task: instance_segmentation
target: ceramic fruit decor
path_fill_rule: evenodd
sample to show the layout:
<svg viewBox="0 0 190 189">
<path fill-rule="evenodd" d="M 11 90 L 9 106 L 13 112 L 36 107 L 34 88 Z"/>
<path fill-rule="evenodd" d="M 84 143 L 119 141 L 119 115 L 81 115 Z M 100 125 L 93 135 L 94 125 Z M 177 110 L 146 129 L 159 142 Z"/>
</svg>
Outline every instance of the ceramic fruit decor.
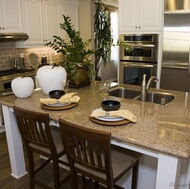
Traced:
<svg viewBox="0 0 190 189">
<path fill-rule="evenodd" d="M 34 82 L 32 78 L 30 77 L 18 77 L 14 79 L 13 79 L 11 83 L 11 87 L 14 94 L 19 98 L 26 98 L 31 96 L 34 90 Z"/>
<path fill-rule="evenodd" d="M 37 79 L 41 88 L 44 93 L 48 95 L 50 91 L 55 90 L 64 90 L 64 86 L 67 78 L 67 74 L 64 68 L 60 66 L 43 66 L 39 68 L 37 72 Z"/>
</svg>

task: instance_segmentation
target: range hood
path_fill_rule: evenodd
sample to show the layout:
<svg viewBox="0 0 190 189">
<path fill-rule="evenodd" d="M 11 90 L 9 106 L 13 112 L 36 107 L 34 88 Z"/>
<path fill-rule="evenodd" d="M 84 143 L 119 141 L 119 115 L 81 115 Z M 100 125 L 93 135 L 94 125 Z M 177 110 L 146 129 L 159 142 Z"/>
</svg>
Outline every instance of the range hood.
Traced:
<svg viewBox="0 0 190 189">
<path fill-rule="evenodd" d="M 186 13 L 190 12 L 190 0 L 164 0 L 164 8 L 165 12 L 170 13 Z"/>
<path fill-rule="evenodd" d="M 0 40 L 25 40 L 29 39 L 29 36 L 25 33 L 0 33 Z"/>
</svg>

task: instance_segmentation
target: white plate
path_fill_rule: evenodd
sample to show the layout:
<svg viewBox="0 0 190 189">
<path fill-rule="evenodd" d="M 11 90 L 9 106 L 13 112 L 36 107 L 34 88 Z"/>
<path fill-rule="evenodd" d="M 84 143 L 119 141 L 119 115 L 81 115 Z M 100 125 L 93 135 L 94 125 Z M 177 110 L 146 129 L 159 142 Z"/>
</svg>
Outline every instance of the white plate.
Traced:
<svg viewBox="0 0 190 189">
<path fill-rule="evenodd" d="M 116 121 L 120 121 L 126 119 L 122 117 L 114 117 L 108 116 L 110 117 L 104 116 L 100 116 L 102 117 L 96 117 L 96 119 L 103 121 L 110 121 L 108 122 Z"/>
<path fill-rule="evenodd" d="M 95 118 L 102 121 L 110 121 L 108 122 L 115 121 L 120 121 L 126 119 L 122 117 L 118 117 L 106 116 L 107 115 L 103 116 L 97 117 Z M 93 111 L 99 111 L 103 109 L 101 108 L 99 108 Z"/>
<path fill-rule="evenodd" d="M 69 103 L 59 104 L 61 103 L 57 103 L 55 104 L 47 104 L 47 106 L 52 107 L 61 107 L 69 105 Z"/>
</svg>

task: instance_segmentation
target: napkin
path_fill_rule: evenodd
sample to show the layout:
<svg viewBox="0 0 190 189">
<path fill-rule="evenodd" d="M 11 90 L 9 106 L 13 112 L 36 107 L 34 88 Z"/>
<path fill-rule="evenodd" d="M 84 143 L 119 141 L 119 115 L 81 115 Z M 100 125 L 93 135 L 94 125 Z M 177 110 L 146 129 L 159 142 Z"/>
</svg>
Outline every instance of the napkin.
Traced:
<svg viewBox="0 0 190 189">
<path fill-rule="evenodd" d="M 75 94 L 77 93 L 68 93 L 64 95 L 59 99 L 49 98 L 40 98 L 40 102 L 47 105 L 59 103 L 63 104 L 66 103 L 70 104 L 71 103 L 78 103 L 80 99 L 80 97 Z"/>
<path fill-rule="evenodd" d="M 125 109 L 120 109 L 116 111 L 109 111 L 109 116 L 114 117 L 122 117 L 132 122 L 137 122 L 136 116 L 130 111 Z M 106 112 L 104 110 L 100 109 L 96 110 L 95 110 L 89 115 L 92 117 L 96 117 L 105 116 L 106 114 Z"/>
</svg>

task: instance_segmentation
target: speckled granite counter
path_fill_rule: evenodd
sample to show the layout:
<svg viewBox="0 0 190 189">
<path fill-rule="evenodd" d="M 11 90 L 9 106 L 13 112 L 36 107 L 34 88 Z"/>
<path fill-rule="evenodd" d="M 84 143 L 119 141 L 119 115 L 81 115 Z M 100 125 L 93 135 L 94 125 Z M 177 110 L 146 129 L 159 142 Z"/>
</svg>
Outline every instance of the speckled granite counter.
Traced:
<svg viewBox="0 0 190 189">
<path fill-rule="evenodd" d="M 164 105 L 138 101 L 133 99 L 131 100 L 113 97 L 108 97 L 111 99 L 118 99 L 121 103 L 121 108 L 128 109 L 136 115 L 137 119 L 137 123 L 131 123 L 121 126 L 113 127 L 115 126 L 105 126 L 94 123 L 89 118 L 90 113 L 96 108 L 100 108 L 100 104 L 102 99 L 95 86 L 93 85 L 88 87 L 84 87 L 79 89 L 70 89 L 70 91 L 76 91 L 81 98 L 79 104 L 75 107 L 71 109 L 59 111 L 49 111 L 41 108 L 39 97 L 46 97 L 41 90 L 35 91 L 30 98 L 22 99 L 17 98 L 13 95 L 2 98 L 0 98 L 0 103 L 11 107 L 14 105 L 30 110 L 49 113 L 51 119 L 56 120 L 62 118 L 71 122 L 87 127 L 95 129 L 108 131 L 112 133 L 112 137 L 117 140 L 129 143 L 160 152 L 165 153 L 184 158 L 188 158 L 190 154 L 190 111 L 189 113 L 190 105 L 190 96 L 188 93 L 171 91 L 175 94 L 175 99 L 171 103 Z"/>
<path fill-rule="evenodd" d="M 171 91 L 175 96 L 174 100 L 169 104 L 163 105 L 139 101 L 134 99 L 125 99 L 113 97 L 108 97 L 111 99 L 118 99 L 121 103 L 121 108 L 128 109 L 136 115 L 137 119 L 137 123 L 130 123 L 120 126 L 106 126 L 94 123 L 89 118 L 90 113 L 94 110 L 101 107 L 102 98 L 98 92 L 99 88 L 99 84 L 90 86 L 77 89 L 70 89 L 70 92 L 76 91 L 81 98 L 78 105 L 71 109 L 59 111 L 51 111 L 42 109 L 39 98 L 44 97 L 48 97 L 40 90 L 36 90 L 30 98 L 22 99 L 17 98 L 13 95 L 2 98 L 0 98 L 0 102 L 3 106 L 3 112 L 5 119 L 6 134 L 8 146 L 11 168 L 11 175 L 16 178 L 19 178 L 26 174 L 26 169 L 22 144 L 22 142 L 11 106 L 15 105 L 29 110 L 49 113 L 50 117 L 56 125 L 60 117 L 74 123 L 82 126 L 111 132 L 113 144 L 144 154 L 141 158 L 140 162 L 139 171 L 138 185 L 137 189 L 176 189 L 178 183 L 184 186 L 184 189 L 189 188 L 190 168 L 190 147 L 190 115 L 189 111 L 190 105 L 190 97 L 188 93 Z M 133 88 L 137 86 L 129 86 Z"/>
</svg>

